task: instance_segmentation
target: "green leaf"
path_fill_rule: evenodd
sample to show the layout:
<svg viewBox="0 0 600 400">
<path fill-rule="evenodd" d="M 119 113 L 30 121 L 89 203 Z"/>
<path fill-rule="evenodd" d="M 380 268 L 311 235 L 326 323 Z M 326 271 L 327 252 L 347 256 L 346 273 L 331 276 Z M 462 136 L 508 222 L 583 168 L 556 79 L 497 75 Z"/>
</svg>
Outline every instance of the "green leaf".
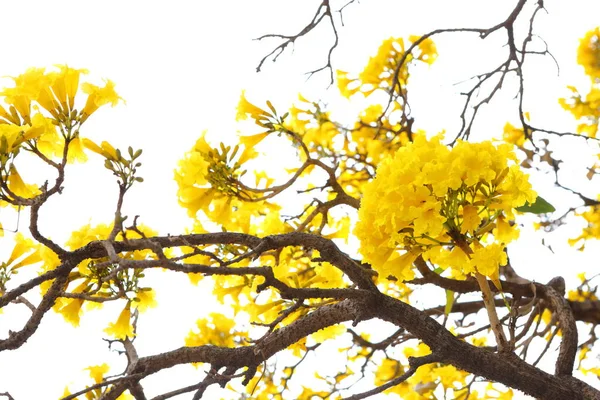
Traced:
<svg viewBox="0 0 600 400">
<path fill-rule="evenodd" d="M 435 268 L 433 272 L 439 275 L 445 270 L 440 267 L 436 267 L 438 268 Z"/>
<path fill-rule="evenodd" d="M 449 315 L 450 311 L 451 312 L 454 301 L 454 292 L 450 290 L 446 290 L 446 303 L 444 311 L 445 315 Z"/>
<path fill-rule="evenodd" d="M 554 212 L 556 210 L 555 207 L 539 195 L 536 200 L 533 204 L 526 203 L 525 205 L 516 208 L 517 211 L 522 212 L 528 213 L 539 214 Z"/>
</svg>

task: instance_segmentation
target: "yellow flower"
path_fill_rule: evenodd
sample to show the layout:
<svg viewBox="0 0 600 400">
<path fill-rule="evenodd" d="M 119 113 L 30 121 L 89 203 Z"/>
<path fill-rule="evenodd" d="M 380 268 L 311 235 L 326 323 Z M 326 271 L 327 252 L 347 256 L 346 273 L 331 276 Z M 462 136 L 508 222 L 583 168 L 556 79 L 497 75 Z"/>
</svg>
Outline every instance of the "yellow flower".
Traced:
<svg viewBox="0 0 600 400">
<path fill-rule="evenodd" d="M 314 270 L 316 275 L 306 282 L 306 286 L 321 288 L 338 288 L 343 285 L 343 273 L 339 269 L 335 267 L 331 264 L 327 262 L 321 262 L 316 265 Z"/>
<path fill-rule="evenodd" d="M 523 129 L 516 128 L 511 123 L 506 123 L 504 127 L 503 139 L 505 142 L 513 144 L 519 147 L 523 145 L 525 141 L 525 137 Z"/>
<path fill-rule="evenodd" d="M 32 127 L 29 131 L 25 133 L 26 136 L 31 133 L 28 132 L 35 130 L 37 147 L 42 153 L 48 157 L 62 156 L 64 145 L 64 139 L 58 135 L 57 131 L 52 119 L 44 117 L 41 113 L 35 113 L 31 119 Z"/>
<path fill-rule="evenodd" d="M 383 279 L 392 276 L 404 281 L 405 280 L 410 280 L 414 278 L 414 274 L 412 270 L 412 264 L 420 253 L 417 251 L 408 251 L 401 255 L 399 255 L 395 252 L 391 254 L 393 255 L 377 269 Z"/>
<path fill-rule="evenodd" d="M 32 198 L 41 192 L 36 185 L 30 184 L 26 184 L 21 177 L 13 164 L 10 168 L 10 173 L 8 177 L 8 188 L 16 195 L 25 198 Z"/>
<path fill-rule="evenodd" d="M 135 335 L 134 332 L 133 327 L 130 320 L 131 318 L 130 302 L 128 302 L 115 323 L 109 323 L 109 326 L 103 331 L 117 339 L 124 340 L 128 337 L 132 339 Z"/>
<path fill-rule="evenodd" d="M 511 207 L 514 208 L 522 206 L 527 202 L 530 204 L 534 203 L 537 197 L 537 193 L 532 188 L 531 184 L 528 179 L 528 175 L 522 172 L 519 166 L 513 165 L 509 167 L 509 172 L 499 188 L 499 192 L 502 194 L 501 199 Z"/>
<path fill-rule="evenodd" d="M 65 109 L 74 107 L 74 99 L 79 86 L 79 78 L 81 73 L 86 74 L 88 71 L 84 69 L 75 69 L 71 68 L 66 65 L 59 65 L 60 72 L 55 74 L 53 83 L 51 86 L 56 97 L 61 103 Z"/>
<path fill-rule="evenodd" d="M 235 321 L 218 313 L 211 313 L 207 319 L 201 319 L 197 320 L 196 324 L 199 330 L 198 334 L 192 331 L 186 336 L 185 345 L 189 347 L 198 346 L 209 344 L 222 347 L 231 347 L 235 346 L 234 337 L 236 335 L 240 336 L 239 332 L 233 332 L 233 328 L 235 327 Z M 241 333 L 242 336 L 248 336 Z"/>
<path fill-rule="evenodd" d="M 478 214 L 478 208 L 474 206 L 469 205 L 463 207 L 463 220 L 461 228 L 461 232 L 464 233 L 471 231 L 471 232 L 477 229 L 481 223 L 481 219 Z"/>
<path fill-rule="evenodd" d="M 496 229 L 494 229 L 493 233 L 496 239 L 502 243 L 507 244 L 512 241 L 519 237 L 519 231 L 516 227 L 516 224 L 511 225 L 504 216 L 499 216 L 496 222 Z"/>
<path fill-rule="evenodd" d="M 199 210 L 206 210 L 210 204 L 216 191 L 212 188 L 200 188 L 191 186 L 193 187 L 184 187 L 179 189 L 178 192 L 179 204 L 188 210 L 188 215 L 194 218 Z"/>
<path fill-rule="evenodd" d="M 2 124 L 0 124 L 0 138 L 6 139 L 7 146 L 7 150 L 6 148 L 7 153 L 15 151 L 19 146 L 22 141 L 21 138 L 21 133 L 23 129 L 21 126 Z"/>
<path fill-rule="evenodd" d="M 499 266 L 507 265 L 507 256 L 502 245 L 495 242 L 484 247 L 476 247 L 473 254 L 471 256 L 471 264 L 476 267 L 477 271 L 483 275 L 493 278 L 497 275 Z"/>
<path fill-rule="evenodd" d="M 81 162 L 86 162 L 88 158 L 84 151 L 84 147 L 82 141 L 79 137 L 74 137 L 69 143 L 67 159 L 68 163 Z"/>
<path fill-rule="evenodd" d="M 80 320 L 82 313 L 82 307 L 84 300 L 73 298 L 61 298 L 59 302 L 58 300 L 53 307 L 55 311 L 61 314 L 66 321 L 70 323 L 75 327 L 79 326 Z M 86 279 L 76 287 L 73 289 L 72 293 L 83 293 L 87 289 L 90 281 Z"/>
<path fill-rule="evenodd" d="M 83 90 L 88 96 L 86 103 L 82 111 L 82 115 L 81 122 L 83 122 L 100 107 L 109 103 L 114 107 L 118 104 L 119 100 L 123 100 L 116 92 L 114 89 L 115 85 L 113 81 L 107 80 L 104 87 L 100 87 L 89 83 L 85 83 L 81 86 Z"/>
<path fill-rule="evenodd" d="M 47 271 L 52 270 L 61 264 L 60 260 L 58 256 L 54 251 L 43 245 L 39 245 L 37 250 L 39 253 L 43 262 L 42 270 Z M 45 281 L 48 282 L 50 281 Z"/>
<path fill-rule="evenodd" d="M 99 224 L 93 227 L 88 223 L 78 230 L 72 232 L 71 237 L 67 240 L 66 245 L 69 249 L 74 250 L 78 249 L 86 245 L 90 242 L 97 240 L 103 240 L 107 238 L 109 234 L 113 227 L 106 224 Z"/>
<path fill-rule="evenodd" d="M 441 383 L 445 389 L 453 388 L 455 382 L 461 382 L 464 386 L 464 379 L 466 374 L 458 370 L 454 366 L 450 365 L 446 365 L 434 369 L 434 373 L 440 377 Z"/>
<path fill-rule="evenodd" d="M 56 305 L 61 307 L 56 311 L 61 314 L 65 320 L 71 324 L 75 327 L 79 326 L 80 318 L 82 314 L 82 310 L 83 300 L 79 299 L 64 299 Z"/>
<path fill-rule="evenodd" d="M 270 113 L 256 106 L 248 101 L 245 96 L 245 91 L 242 91 L 239 102 L 237 108 L 237 114 L 236 119 L 237 121 L 246 120 L 249 114 L 251 118 L 257 120 L 262 119 L 266 117 L 270 116 Z"/>
<path fill-rule="evenodd" d="M 347 331 L 346 327 L 341 324 L 337 324 L 319 330 L 319 331 L 315 332 L 309 336 L 315 343 L 322 343 L 329 339 L 333 339 L 338 336 L 341 335 Z"/>
<path fill-rule="evenodd" d="M 337 79 L 337 85 L 340 92 L 344 97 L 349 98 L 358 91 L 360 86 L 356 80 L 348 77 L 348 73 L 344 71 L 338 70 L 336 71 Z M 354 86 L 351 89 L 350 86 Z"/>
<path fill-rule="evenodd" d="M 408 68 L 408 64 L 415 59 L 429 64 L 434 62 L 437 56 L 436 48 L 433 42 L 429 38 L 423 41 L 407 56 L 403 65 L 396 75 L 396 70 L 398 70 L 398 61 L 403 55 L 405 51 L 405 44 L 403 38 L 396 38 L 390 37 L 381 44 L 375 56 L 371 58 L 363 70 L 356 79 L 350 78 L 347 73 L 338 70 L 338 86 L 341 92 L 345 96 L 349 96 L 360 90 L 366 97 L 378 89 L 389 90 L 395 86 L 394 78 L 396 79 L 404 86 L 409 78 Z M 408 39 L 412 42 L 417 40 L 418 36 L 412 36 Z M 357 86 L 349 88 L 349 84 Z"/>
<path fill-rule="evenodd" d="M 248 136 L 244 136 L 240 137 L 239 142 L 240 144 L 244 145 L 244 150 L 238 161 L 241 165 L 242 164 L 250 159 L 255 158 L 258 154 L 254 148 L 257 144 L 261 142 L 270 132 L 266 132 L 260 134 Z"/>
<path fill-rule="evenodd" d="M 575 301 L 579 302 L 590 301 L 588 300 L 594 301 L 598 300 L 597 296 L 592 292 L 584 290 L 578 289 L 580 290 L 570 290 L 568 293 L 567 298 L 571 301 Z"/>
<path fill-rule="evenodd" d="M 12 78 L 15 83 L 15 87 L 4 89 L 0 94 L 5 97 L 5 101 L 16 109 L 26 124 L 30 122 L 31 101 L 36 100 L 41 89 L 48 86 L 49 81 L 42 68 L 29 68 L 26 72 L 16 77 Z M 19 121 L 11 119 L 13 123 L 20 125 Z"/>
<path fill-rule="evenodd" d="M 91 366 L 84 369 L 89 370 L 90 376 L 95 382 L 95 383 L 99 383 L 103 381 L 103 379 L 104 375 L 108 372 L 110 368 L 105 362 L 104 364 L 95 366 Z"/>
<path fill-rule="evenodd" d="M 20 232 L 15 235 L 15 241 L 16 243 L 11 255 L 4 265 L 10 266 L 13 271 L 21 267 L 37 263 L 43 260 L 40 254 L 36 249 L 34 245 L 32 240 L 24 237 Z M 18 260 L 19 259 L 21 260 L 13 264 L 14 261 Z M 26 255 L 26 254 L 32 250 L 34 251 Z"/>
<path fill-rule="evenodd" d="M 399 376 L 404 372 L 404 368 L 400 362 L 394 359 L 387 358 L 383 359 L 378 368 L 375 375 L 375 385 L 379 386 Z"/>
<path fill-rule="evenodd" d="M 158 303 L 155 299 L 155 291 L 152 289 L 147 290 L 141 289 L 136 292 L 136 298 L 140 300 L 136 302 L 136 308 L 141 312 L 145 312 L 149 308 L 156 307 Z"/>
<path fill-rule="evenodd" d="M 83 146 L 88 149 L 110 160 L 117 161 L 119 158 L 115 149 L 111 144 L 106 141 L 103 141 L 100 146 L 99 146 L 91 140 L 83 137 L 82 142 Z"/>
<path fill-rule="evenodd" d="M 600 60 L 600 26 L 588 32 L 580 41 L 580 44 L 578 49 L 577 62 L 584 67 L 584 72 L 592 78 L 591 79 L 600 77 L 600 64 L 598 60 Z"/>
</svg>

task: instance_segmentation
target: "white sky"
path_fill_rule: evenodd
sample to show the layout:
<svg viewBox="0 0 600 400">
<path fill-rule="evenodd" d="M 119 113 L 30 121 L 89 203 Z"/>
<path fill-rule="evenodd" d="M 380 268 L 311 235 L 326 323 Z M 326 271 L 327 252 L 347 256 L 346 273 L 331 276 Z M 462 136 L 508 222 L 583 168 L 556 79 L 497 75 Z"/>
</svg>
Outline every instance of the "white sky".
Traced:
<svg viewBox="0 0 600 400">
<path fill-rule="evenodd" d="M 57 63 L 90 70 L 89 80 L 98 84 L 103 77 L 113 80 L 127 104 L 95 113 L 81 134 L 98 142 L 106 140 L 118 147 L 144 148 L 141 173 L 146 182 L 134 188 L 125 203 L 124 214 L 141 215 L 141 221 L 165 234 L 180 234 L 189 223 L 184 210 L 177 205 L 173 172 L 178 160 L 205 128 L 213 140 L 232 140 L 238 127 L 235 123 L 235 107 L 244 88 L 250 100 L 260 105 L 269 98 L 280 111 L 288 107 L 300 91 L 313 100 L 328 95 L 330 105 L 345 109 L 339 116 L 350 116 L 361 106 L 334 99 L 324 91 L 327 77 L 324 73 L 308 82 L 302 73 L 324 64 L 326 47 L 331 37 L 323 30 L 297 43 L 293 56 L 288 52 L 274 65 L 267 61 L 262 74 L 255 74 L 256 63 L 271 49 L 271 45 L 250 40 L 264 33 L 295 33 L 308 21 L 319 1 L 87 1 L 2 1 L 2 58 L 0 76 L 16 76 L 29 67 L 49 67 Z M 122 303 L 83 317 L 80 329 L 74 329 L 53 313 L 46 315 L 38 332 L 19 350 L 0 353 L 0 392 L 9 391 L 16 400 L 59 397 L 67 383 L 73 391 L 81 388 L 82 382 L 89 382 L 85 367 L 111 361 L 114 374 L 123 366 L 121 358 L 108 352 L 99 332 L 119 314 Z M 423 33 L 439 27 L 487 27 L 501 21 L 515 1 L 434 1 L 404 2 L 378 0 L 348 7 L 340 46 L 334 56 L 335 67 L 358 72 L 385 37 Z M 566 84 L 586 84 L 574 60 L 579 37 L 599 23 L 597 1 L 545 1 L 551 15 L 539 17 L 540 28 L 563 70 L 559 79 L 550 59 L 541 59 L 529 79 L 538 96 L 531 103 L 533 123 L 543 126 L 571 123 L 570 119 L 556 120 L 557 102 Z M 445 128 L 451 131 L 457 103 L 450 83 L 472 76 L 472 72 L 489 64 L 490 55 L 483 52 L 480 41 L 459 42 L 464 37 L 448 36 L 437 40 L 441 56 L 431 69 L 415 76 L 415 85 L 421 85 L 423 96 L 416 95 L 412 105 L 419 127 L 433 133 Z M 98 158 L 91 155 L 89 163 L 69 168 L 64 193 L 42 210 L 41 232 L 61 242 L 82 225 L 111 221 L 117 186 Z M 158 293 L 159 308 L 142 317 L 137 343 L 141 356 L 179 347 L 195 320 L 211 311 L 205 307 L 210 295 L 206 289 L 190 287 L 186 277 L 169 274 L 169 289 Z M 524 264 L 537 266 L 532 277 L 563 275 L 567 263 L 573 264 L 573 258 L 556 257 L 538 245 L 539 252 L 515 251 L 515 258 Z M 156 375 L 147 384 L 149 396 L 177 388 L 177 375 L 170 374 L 167 383 Z M 0 321 L 0 332 L 21 327 L 25 314 L 7 310 Z M 498 135 L 507 115 L 496 111 L 485 116 L 486 128 Z M 14 217 L 3 213 L 0 219 L 8 230 L 16 223 Z M 8 251 L 10 233 L 0 243 L 2 255 Z M 179 375 L 181 386 L 190 385 L 195 378 Z M 576 254 L 577 260 L 589 266 L 589 255 Z M 483 140 L 487 131 L 481 130 L 475 138 Z M 281 160 L 269 158 L 274 169 Z M 520 246 L 530 250 L 533 242 L 526 242 Z M 22 220 L 19 230 L 27 229 Z"/>
</svg>

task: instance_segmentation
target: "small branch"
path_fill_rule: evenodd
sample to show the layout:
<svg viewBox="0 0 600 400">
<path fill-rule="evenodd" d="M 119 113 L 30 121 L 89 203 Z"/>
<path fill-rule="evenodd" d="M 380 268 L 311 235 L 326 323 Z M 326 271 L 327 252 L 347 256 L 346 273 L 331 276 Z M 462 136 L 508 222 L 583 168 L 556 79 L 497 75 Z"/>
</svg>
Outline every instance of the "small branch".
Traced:
<svg viewBox="0 0 600 400">
<path fill-rule="evenodd" d="M 483 300 L 489 317 L 491 327 L 494 334 L 499 352 L 510 351 L 508 347 L 508 343 L 501 324 L 498 318 L 494 301 L 489 285 L 485 276 L 477 272 L 475 275 L 483 296 Z"/>
</svg>

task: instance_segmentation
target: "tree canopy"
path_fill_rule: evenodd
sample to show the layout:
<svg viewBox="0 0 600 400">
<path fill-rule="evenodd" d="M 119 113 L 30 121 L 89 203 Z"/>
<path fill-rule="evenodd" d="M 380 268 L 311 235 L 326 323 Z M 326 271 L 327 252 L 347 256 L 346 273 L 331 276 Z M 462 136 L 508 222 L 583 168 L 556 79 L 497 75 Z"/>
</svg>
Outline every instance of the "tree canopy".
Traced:
<svg viewBox="0 0 600 400">
<path fill-rule="evenodd" d="M 362 110 L 354 116 L 301 94 L 293 105 L 272 104 L 267 93 L 241 93 L 236 118 L 243 130 L 235 143 L 219 143 L 203 132 L 174 168 L 177 200 L 191 221 L 177 233 L 159 232 L 144 223 L 144 215 L 124 215 L 123 204 L 143 181 L 144 145 L 119 149 L 101 137 L 88 137 L 85 129 L 101 108 L 123 103 L 114 81 L 88 82 L 86 70 L 65 65 L 27 69 L 0 93 L 0 242 L 3 253 L 0 265 L 0 352 L 21 351 L 53 312 L 75 328 L 85 319 L 93 319 L 104 305 L 117 305 L 111 322 L 88 341 L 106 341 L 107 352 L 118 352 L 122 365 L 90 362 L 88 380 L 71 384 L 66 376 L 64 394 L 40 392 L 43 398 L 80 399 L 167 399 L 182 395 L 192 398 L 281 399 L 358 399 L 382 396 L 405 399 L 509 399 L 523 394 L 541 399 L 600 399 L 598 275 L 573 266 L 551 279 L 538 282 L 540 265 L 527 265 L 514 256 L 515 246 L 526 236 L 539 239 L 553 255 L 566 248 L 555 244 L 556 238 L 592 257 L 600 235 L 600 197 L 597 192 L 600 150 L 597 134 L 600 117 L 600 27 L 587 32 L 575 50 L 585 83 L 567 86 L 564 97 L 556 97 L 571 128 L 554 127 L 554 116 L 532 111 L 538 94 L 528 86 L 538 58 L 559 65 L 536 25 L 543 14 L 553 15 L 541 0 L 519 0 L 489 27 L 455 26 L 385 39 L 359 70 L 336 64 L 335 54 L 345 44 L 341 29 L 345 12 L 362 4 L 322 0 L 296 34 L 267 33 L 258 39 L 274 44 L 257 66 L 259 71 L 311 35 L 323 35 L 332 44 L 309 75 L 324 77 L 340 99 L 335 106 L 361 104 Z M 88 162 L 115 178 L 113 220 L 79 227 L 63 243 L 39 226 L 40 214 L 69 187 L 68 171 Z M 429 75 L 437 62 L 466 62 L 436 43 L 449 37 L 456 41 L 477 39 L 492 62 L 456 87 L 455 125 L 440 133 L 422 130 L 413 98 L 428 95 L 414 80 Z M 179 304 L 173 313 L 199 311 L 202 315 L 179 342 L 163 343 L 156 353 L 138 345 L 140 338 L 155 334 L 140 327 L 160 303 L 160 287 L 149 275 L 168 283 L 183 275 L 199 291 L 209 291 L 212 303 Z M 192 371 L 189 385 L 148 390 L 147 383 L 185 364 Z M 491 133 L 486 126 L 486 108 L 504 121 L 504 130 Z M 16 214 L 21 222 L 15 230 L 2 219 Z M 279 153 L 290 156 L 286 167 L 272 161 Z M 496 99 L 509 93 L 509 105 L 497 106 Z M 0 383 L 0 396 L 15 400 L 9 391 Z"/>
</svg>

